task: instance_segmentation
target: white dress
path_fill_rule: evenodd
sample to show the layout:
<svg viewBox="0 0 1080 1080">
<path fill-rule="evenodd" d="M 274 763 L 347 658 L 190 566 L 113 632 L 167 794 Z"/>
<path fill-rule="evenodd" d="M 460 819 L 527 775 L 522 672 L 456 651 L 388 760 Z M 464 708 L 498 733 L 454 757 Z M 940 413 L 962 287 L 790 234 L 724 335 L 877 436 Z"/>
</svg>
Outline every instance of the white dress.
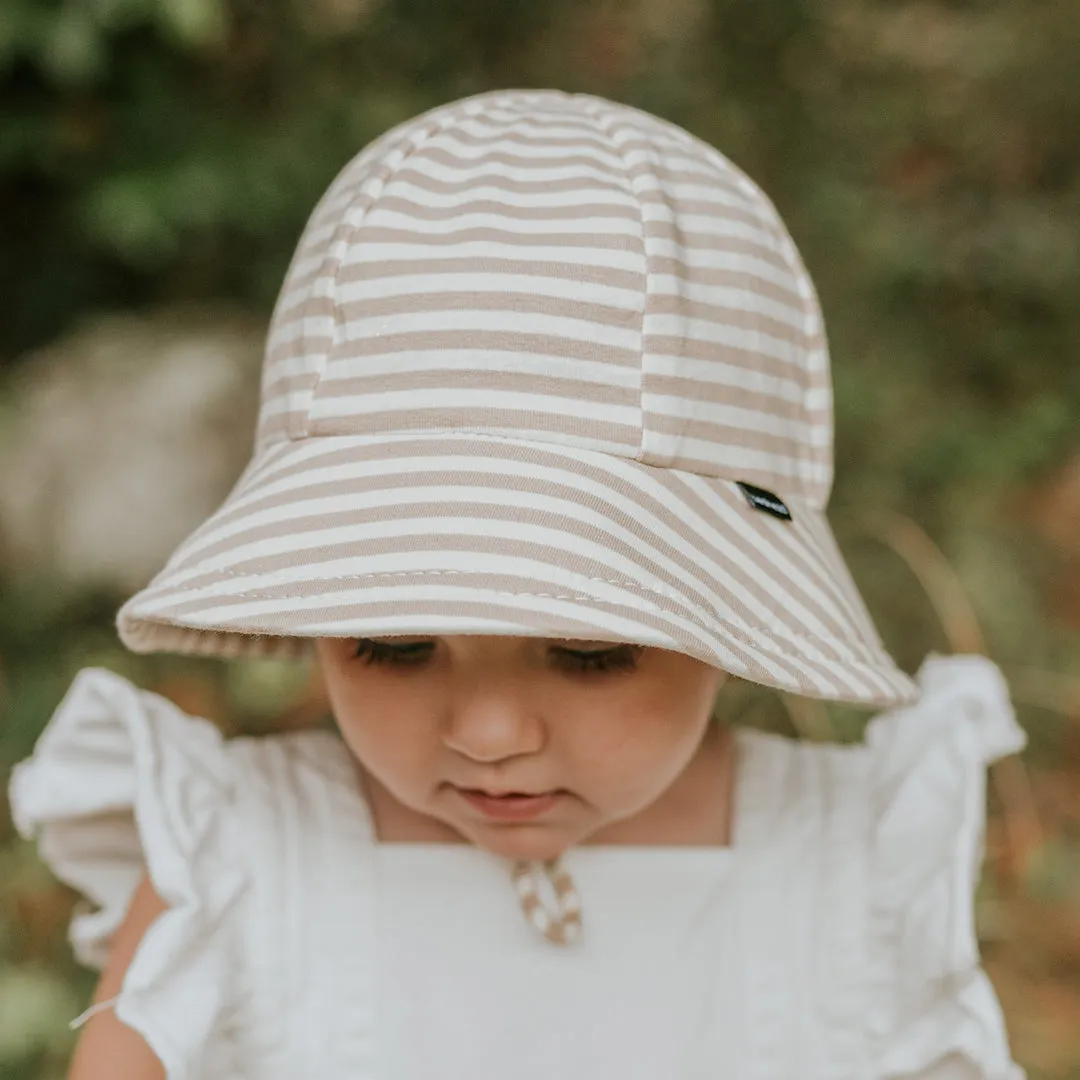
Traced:
<svg viewBox="0 0 1080 1080">
<path fill-rule="evenodd" d="M 155 1048 L 171 1080 L 478 1080 L 506 1076 L 521 1080 L 871 1080 L 888 1077 L 1017 1079 L 995 994 L 980 966 L 973 924 L 973 894 L 981 860 L 986 763 L 1024 745 L 998 669 L 982 658 L 929 659 L 920 673 L 921 702 L 871 720 L 864 744 L 842 748 L 739 730 L 734 840 L 731 849 L 580 847 L 566 855 L 583 900 L 585 931 L 578 946 L 553 947 L 525 922 L 502 860 L 467 845 L 377 844 L 352 762 L 336 735 L 319 731 L 223 741 L 214 726 L 102 669 L 81 671 L 35 749 L 13 774 L 11 793 L 16 823 L 56 871 L 97 906 L 72 921 L 72 943 L 83 962 L 100 965 L 144 868 L 171 907 L 148 929 L 114 1007 Z"/>
</svg>

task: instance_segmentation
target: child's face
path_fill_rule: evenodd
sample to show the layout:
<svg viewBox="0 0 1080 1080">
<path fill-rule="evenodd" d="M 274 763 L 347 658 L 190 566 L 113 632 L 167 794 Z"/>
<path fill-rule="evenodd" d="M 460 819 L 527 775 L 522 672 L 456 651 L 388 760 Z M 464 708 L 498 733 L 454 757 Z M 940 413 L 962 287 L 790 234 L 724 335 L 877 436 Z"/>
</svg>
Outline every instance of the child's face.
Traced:
<svg viewBox="0 0 1080 1080">
<path fill-rule="evenodd" d="M 367 773 L 398 808 L 438 823 L 481 847 L 510 858 L 546 859 L 647 808 L 680 777 L 702 743 L 723 673 L 687 656 L 661 649 L 596 642 L 508 637 L 449 636 L 440 638 L 320 639 L 319 654 L 329 696 L 343 737 Z M 497 797 L 524 792 L 533 799 Z"/>
</svg>

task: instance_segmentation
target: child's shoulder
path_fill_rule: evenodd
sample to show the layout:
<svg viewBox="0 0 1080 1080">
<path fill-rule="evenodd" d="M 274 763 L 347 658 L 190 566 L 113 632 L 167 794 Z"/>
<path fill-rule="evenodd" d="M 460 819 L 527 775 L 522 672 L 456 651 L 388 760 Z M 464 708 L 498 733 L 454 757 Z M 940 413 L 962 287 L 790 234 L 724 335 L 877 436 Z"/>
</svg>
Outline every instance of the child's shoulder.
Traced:
<svg viewBox="0 0 1080 1080">
<path fill-rule="evenodd" d="M 187 714 L 174 703 L 104 668 L 80 670 L 47 725 L 29 758 L 14 767 L 9 796 L 16 828 L 25 838 L 38 840 L 41 853 L 57 875 L 96 905 L 96 910 L 74 918 L 71 934 L 78 957 L 91 966 L 100 966 L 107 956 L 108 942 L 142 873 L 148 872 L 162 896 L 175 907 L 187 906 L 196 892 L 215 910 L 222 910 L 244 885 L 254 861 L 284 841 L 302 845 L 305 820 L 321 813 L 340 816 L 347 805 L 359 829 L 365 826 L 365 812 L 351 756 L 334 732 L 318 730 L 228 739 L 207 719 Z"/>
<path fill-rule="evenodd" d="M 892 865 L 926 868 L 929 860 L 948 861 L 947 849 L 955 852 L 958 837 L 981 832 L 987 765 L 1022 749 L 1027 739 L 1016 719 L 1004 678 L 992 661 L 980 656 L 930 656 L 916 675 L 922 694 L 913 704 L 872 717 L 861 741 L 851 744 L 800 740 L 748 730 L 740 732 L 741 756 L 737 786 L 740 792 L 736 823 L 753 846 L 776 845 L 784 832 L 804 843 L 816 824 L 820 847 L 845 836 L 861 839 L 880 873 L 892 877 Z M 785 831 L 778 824 L 786 820 L 792 826 Z"/>
<path fill-rule="evenodd" d="M 1024 749 L 1027 735 L 1018 724 L 1006 681 L 997 666 L 986 657 L 975 655 L 931 656 L 924 662 L 915 679 L 923 693 L 915 703 L 874 717 L 867 726 L 863 745 L 872 764 L 873 788 L 883 812 L 915 781 L 927 790 L 958 791 L 974 780 L 981 789 L 986 768 L 996 760 Z"/>
<path fill-rule="evenodd" d="M 754 731 L 743 731 L 742 741 L 760 748 L 765 753 L 794 762 L 803 761 L 809 769 L 855 766 L 869 771 L 874 784 L 887 788 L 928 760 L 946 757 L 981 768 L 1002 757 L 1022 750 L 1027 737 L 1017 722 L 1006 682 L 999 668 L 987 658 L 975 655 L 929 656 L 914 677 L 922 693 L 912 704 L 872 716 L 860 741 L 846 744 L 793 738 Z"/>
</svg>

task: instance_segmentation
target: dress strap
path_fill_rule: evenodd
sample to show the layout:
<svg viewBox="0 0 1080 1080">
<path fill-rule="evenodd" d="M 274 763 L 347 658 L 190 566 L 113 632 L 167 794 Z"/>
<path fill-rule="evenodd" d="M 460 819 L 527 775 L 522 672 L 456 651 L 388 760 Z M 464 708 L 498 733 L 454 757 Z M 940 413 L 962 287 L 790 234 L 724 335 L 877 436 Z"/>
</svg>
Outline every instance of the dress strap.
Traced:
<svg viewBox="0 0 1080 1080">
<path fill-rule="evenodd" d="M 261 1032 L 267 1073 L 298 1076 L 373 1077 L 380 1075 L 376 1034 L 378 1015 L 378 899 L 373 824 L 352 757 L 335 733 L 299 732 L 278 737 L 238 740 L 233 751 L 246 761 L 246 775 L 259 778 L 240 793 L 240 810 L 251 827 L 245 828 L 260 875 L 252 896 L 245 946 L 251 977 L 249 1030 Z"/>
<path fill-rule="evenodd" d="M 796 1076 L 809 1080 L 860 1080 L 868 1075 L 870 1049 L 863 1016 L 866 990 L 865 937 L 867 932 L 869 889 L 868 761 L 863 748 L 803 742 L 743 728 L 737 734 L 738 757 L 733 862 L 737 876 L 745 1030 L 745 1061 L 752 1064 L 749 1080 L 776 1080 Z"/>
</svg>

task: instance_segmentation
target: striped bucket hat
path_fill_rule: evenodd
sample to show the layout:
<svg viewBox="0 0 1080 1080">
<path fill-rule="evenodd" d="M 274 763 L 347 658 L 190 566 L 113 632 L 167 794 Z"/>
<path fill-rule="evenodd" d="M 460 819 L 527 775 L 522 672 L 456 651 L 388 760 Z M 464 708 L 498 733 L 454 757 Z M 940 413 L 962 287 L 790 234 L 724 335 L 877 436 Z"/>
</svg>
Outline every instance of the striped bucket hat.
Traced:
<svg viewBox="0 0 1080 1080">
<path fill-rule="evenodd" d="M 478 95 L 432 110 L 383 134 L 344 167 L 316 208 L 298 245 L 273 315 L 262 374 L 260 415 L 253 458 L 220 508 L 179 546 L 159 575 L 120 609 L 118 633 L 131 650 L 299 657 L 321 636 L 502 634 L 631 642 L 676 650 L 770 687 L 830 699 L 889 706 L 917 693 L 885 652 L 823 515 L 832 479 L 832 417 L 828 353 L 814 288 L 776 211 L 757 186 L 720 153 L 671 123 L 601 98 L 550 91 L 503 91 Z"/>
</svg>

